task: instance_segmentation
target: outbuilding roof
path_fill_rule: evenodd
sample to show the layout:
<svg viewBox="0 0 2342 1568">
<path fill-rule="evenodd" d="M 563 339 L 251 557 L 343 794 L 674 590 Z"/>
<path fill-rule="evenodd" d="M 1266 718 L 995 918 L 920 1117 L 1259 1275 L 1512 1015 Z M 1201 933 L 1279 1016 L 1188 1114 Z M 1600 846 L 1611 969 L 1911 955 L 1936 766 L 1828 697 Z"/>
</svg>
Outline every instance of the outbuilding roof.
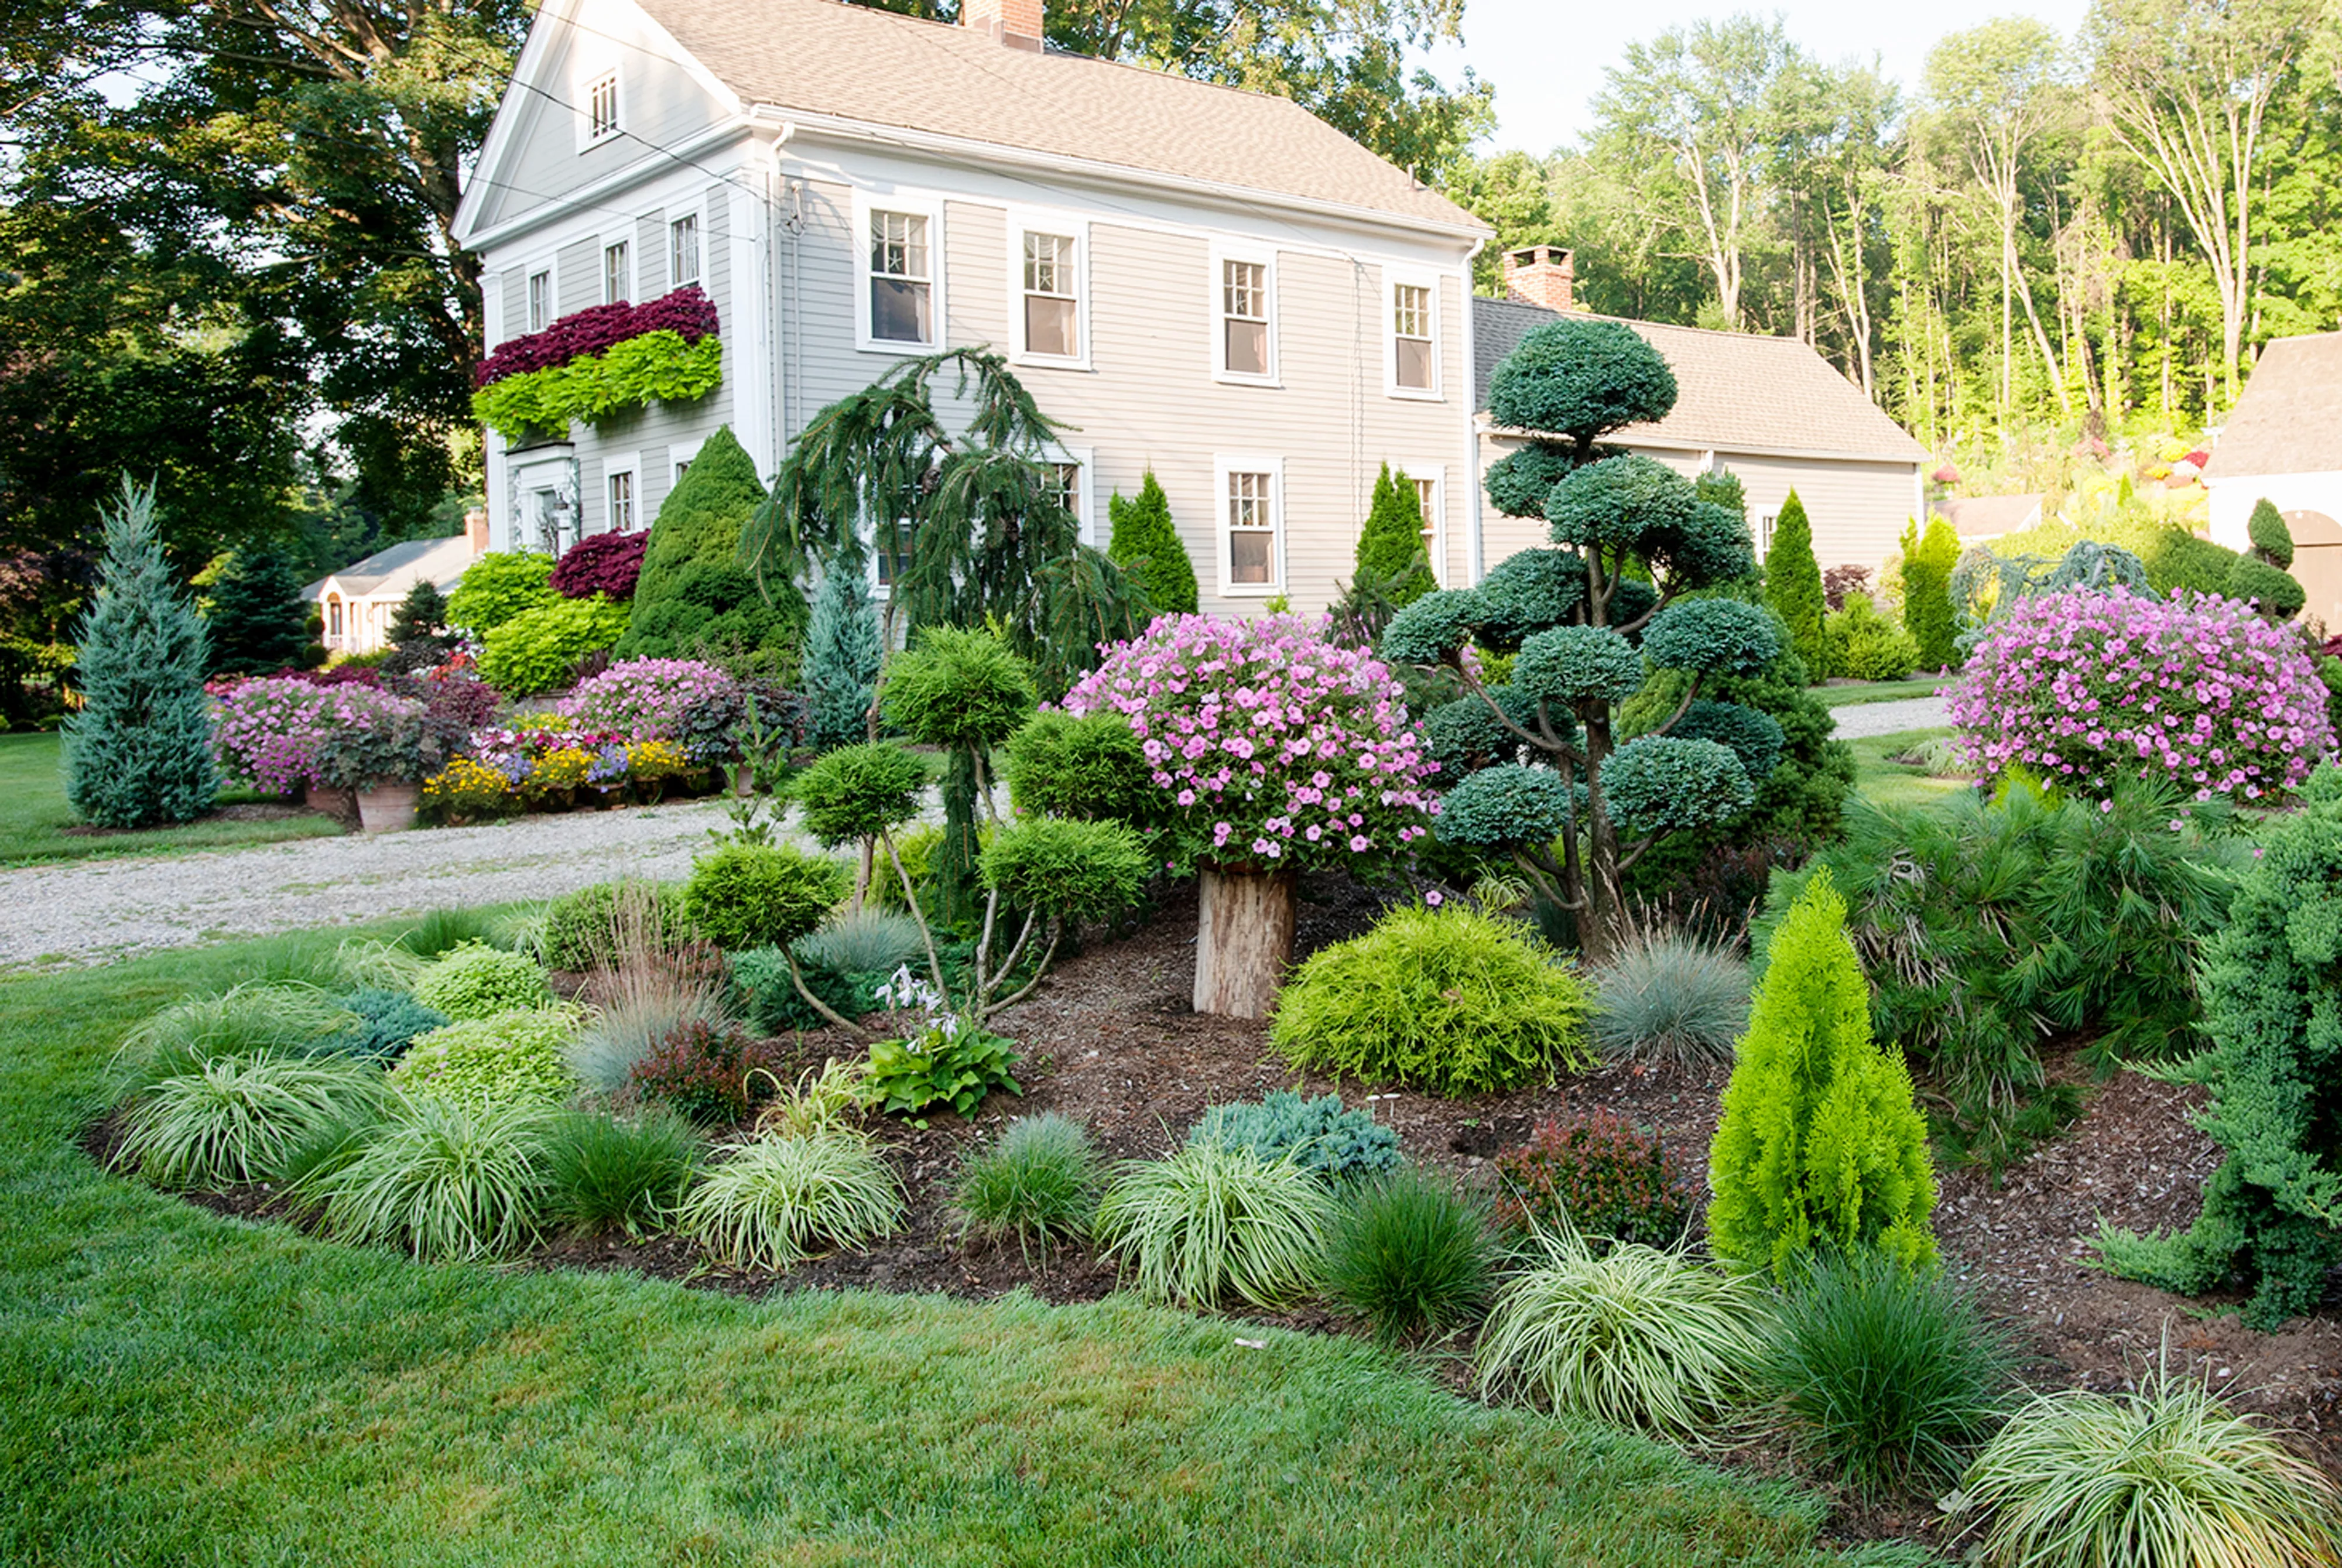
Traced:
<svg viewBox="0 0 2342 1568">
<path fill-rule="evenodd" d="M 835 0 L 638 0 L 645 12 L 744 103 L 946 136 L 1396 215 L 1453 229 L 1486 231 L 1480 220 L 1287 99 L 1061 51 L 1013 48 L 979 31 Z"/>
<path fill-rule="evenodd" d="M 403 578 L 399 585 L 403 588 L 426 575 L 441 585 L 461 575 L 475 556 L 467 534 L 405 541 L 388 546 L 305 586 L 303 597 L 315 601 L 330 582 L 347 597 L 366 596 L 395 578 Z"/>
<path fill-rule="evenodd" d="M 2265 347 L 2203 473 L 2207 481 L 2276 474 L 2342 472 L 2342 332 L 2274 339 Z"/>
<path fill-rule="evenodd" d="M 1626 324 L 1660 353 L 1674 372 L 1680 391 L 1674 409 L 1661 421 L 1623 428 L 1615 438 L 1622 444 L 1758 454 L 1792 454 L 1912 463 L 1925 461 L 1926 449 L 1809 345 L 1795 339 L 1628 320 Z M 1476 409 L 1486 411 L 1493 372 L 1532 328 L 1562 318 L 1563 313 L 1525 302 L 1474 297 Z"/>
</svg>

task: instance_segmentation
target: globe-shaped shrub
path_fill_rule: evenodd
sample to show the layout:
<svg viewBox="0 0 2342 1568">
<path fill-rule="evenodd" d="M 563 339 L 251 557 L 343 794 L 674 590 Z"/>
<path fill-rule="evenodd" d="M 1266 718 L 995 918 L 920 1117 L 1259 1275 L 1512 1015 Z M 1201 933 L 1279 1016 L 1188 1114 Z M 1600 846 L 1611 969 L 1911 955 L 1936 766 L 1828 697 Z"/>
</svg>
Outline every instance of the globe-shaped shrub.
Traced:
<svg viewBox="0 0 2342 1568">
<path fill-rule="evenodd" d="M 1323 949 L 1305 963 L 1279 997 L 1271 1038 L 1294 1066 L 1372 1084 L 1406 1084 L 1449 1095 L 1506 1090 L 1586 1067 L 1595 1059 L 1586 1035 L 1587 988 L 1520 926 L 1459 906 L 1397 909 L 1363 936 Z"/>
<path fill-rule="evenodd" d="M 1159 617 L 1141 637 L 1111 650 L 1101 665 L 1069 692 L 1063 705 L 1076 715 L 1108 710 L 1123 714 L 1140 741 L 1177 854 L 1191 860 L 1293 869 L 1356 864 L 1360 854 L 1391 854 L 1427 833 L 1436 807 L 1428 779 L 1434 767 L 1408 718 L 1400 686 L 1373 656 L 1328 644 L 1311 623 L 1293 615 L 1228 621 L 1196 615 Z"/>
<path fill-rule="evenodd" d="M 505 1013 L 550 1007 L 554 1001 L 545 970 L 532 957 L 473 942 L 461 944 L 428 965 L 417 979 L 412 990 L 415 1000 L 457 1022 L 478 1021 Z"/>
<path fill-rule="evenodd" d="M 1987 776 L 2021 766 L 2066 790 L 2102 796 L 2119 776 L 2167 779 L 2203 800 L 2217 794 L 2252 798 L 2297 786 L 2335 742 L 2323 685 L 2297 633 L 2267 621 L 2241 603 L 2195 594 L 2161 601 L 2128 594 L 2073 590 L 2020 601 L 1984 634 L 1948 705 L 1962 744 Z"/>
</svg>

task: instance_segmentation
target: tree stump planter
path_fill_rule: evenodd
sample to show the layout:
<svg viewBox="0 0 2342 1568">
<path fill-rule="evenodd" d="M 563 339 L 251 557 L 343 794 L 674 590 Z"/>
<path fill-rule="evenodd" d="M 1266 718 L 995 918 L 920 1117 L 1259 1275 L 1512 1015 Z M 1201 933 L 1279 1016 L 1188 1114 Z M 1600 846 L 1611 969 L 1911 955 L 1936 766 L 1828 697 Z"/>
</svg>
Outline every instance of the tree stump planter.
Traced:
<svg viewBox="0 0 2342 1568">
<path fill-rule="evenodd" d="M 1194 1007 L 1196 1013 L 1263 1019 L 1269 1014 L 1292 955 L 1296 925 L 1297 875 L 1293 872 L 1206 864 L 1199 868 L 1199 902 Z"/>
<path fill-rule="evenodd" d="M 409 830 L 415 825 L 420 786 L 414 783 L 381 782 L 355 793 L 361 827 L 368 834 Z"/>
</svg>

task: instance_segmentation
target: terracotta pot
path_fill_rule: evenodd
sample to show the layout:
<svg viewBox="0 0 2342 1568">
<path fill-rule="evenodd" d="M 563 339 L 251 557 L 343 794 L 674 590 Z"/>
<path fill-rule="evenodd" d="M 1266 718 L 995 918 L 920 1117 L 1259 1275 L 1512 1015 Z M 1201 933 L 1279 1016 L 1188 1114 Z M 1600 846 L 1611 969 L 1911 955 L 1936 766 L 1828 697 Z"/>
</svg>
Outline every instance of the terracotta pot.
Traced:
<svg viewBox="0 0 2342 1568">
<path fill-rule="evenodd" d="M 363 829 L 368 834 L 407 830 L 415 826 L 420 786 L 411 782 L 377 782 L 373 787 L 356 792 L 358 814 Z"/>
<path fill-rule="evenodd" d="M 302 794 L 302 804 L 306 807 L 335 817 L 346 824 L 355 822 L 359 814 L 354 791 L 305 785 Z"/>
</svg>

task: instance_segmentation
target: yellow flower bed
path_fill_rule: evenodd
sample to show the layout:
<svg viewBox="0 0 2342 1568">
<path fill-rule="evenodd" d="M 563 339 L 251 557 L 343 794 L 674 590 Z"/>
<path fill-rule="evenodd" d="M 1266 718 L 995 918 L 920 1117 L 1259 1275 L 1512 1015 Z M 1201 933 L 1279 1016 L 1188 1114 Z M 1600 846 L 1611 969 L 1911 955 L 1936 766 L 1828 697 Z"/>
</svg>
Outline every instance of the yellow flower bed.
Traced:
<svg viewBox="0 0 2342 1568">
<path fill-rule="evenodd" d="M 423 783 L 419 800 L 424 808 L 446 816 L 475 816 L 496 812 L 512 804 L 513 790 L 505 774 L 469 756 L 459 756 Z"/>
</svg>

